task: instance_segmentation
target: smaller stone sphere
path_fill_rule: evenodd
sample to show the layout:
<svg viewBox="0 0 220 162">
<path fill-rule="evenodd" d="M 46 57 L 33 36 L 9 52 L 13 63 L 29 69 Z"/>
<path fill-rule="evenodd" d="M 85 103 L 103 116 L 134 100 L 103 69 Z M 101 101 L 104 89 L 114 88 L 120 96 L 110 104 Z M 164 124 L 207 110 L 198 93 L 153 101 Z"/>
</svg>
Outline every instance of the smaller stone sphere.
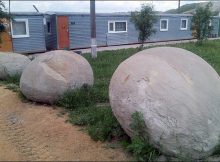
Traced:
<svg viewBox="0 0 220 162">
<path fill-rule="evenodd" d="M 7 77 L 11 77 L 15 75 L 21 75 L 24 69 L 31 61 L 29 58 L 21 54 L 8 52 L 0 52 L 0 80 L 3 80 L 7 78 Z"/>
<path fill-rule="evenodd" d="M 198 159 L 209 156 L 214 150 L 216 145 L 219 144 L 220 130 L 220 80 L 219 76 L 211 66 L 201 58 L 191 52 L 183 49 L 170 47 L 157 47 L 144 50 L 132 56 L 120 64 L 114 73 L 111 80 L 109 90 L 110 103 L 114 114 L 123 128 L 130 137 L 133 133 L 129 126 L 131 122 L 131 115 L 136 112 L 142 113 L 145 121 L 147 134 L 150 138 L 150 142 L 163 153 L 170 156 L 178 156 L 190 157 L 194 159 Z"/>
<path fill-rule="evenodd" d="M 62 94 L 68 90 L 74 90 L 86 85 L 92 86 L 94 81 L 92 68 L 86 59 L 79 55 L 75 53 L 69 51 L 59 50 L 47 52 L 36 58 L 26 67 L 22 74 L 20 81 L 20 87 L 21 91 L 28 99 L 39 102 L 48 103 L 54 103 Z"/>
</svg>

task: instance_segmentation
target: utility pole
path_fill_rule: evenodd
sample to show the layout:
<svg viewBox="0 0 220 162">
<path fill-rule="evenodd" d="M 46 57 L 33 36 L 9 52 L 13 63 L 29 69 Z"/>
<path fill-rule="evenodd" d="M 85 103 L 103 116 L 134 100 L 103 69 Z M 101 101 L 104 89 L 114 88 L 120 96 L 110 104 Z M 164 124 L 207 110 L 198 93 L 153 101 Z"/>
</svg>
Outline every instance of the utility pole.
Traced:
<svg viewBox="0 0 220 162">
<path fill-rule="evenodd" d="M 11 13 L 11 8 L 10 10 L 11 6 L 11 0 L 9 0 L 9 16 Z"/>
<path fill-rule="evenodd" d="M 96 20 L 95 5 L 95 0 L 90 0 L 90 17 L 91 33 L 91 52 L 92 58 L 96 58 L 97 56 L 97 50 L 96 35 Z"/>
<path fill-rule="evenodd" d="M 180 13 L 180 0 L 178 0 L 178 13 Z"/>
</svg>

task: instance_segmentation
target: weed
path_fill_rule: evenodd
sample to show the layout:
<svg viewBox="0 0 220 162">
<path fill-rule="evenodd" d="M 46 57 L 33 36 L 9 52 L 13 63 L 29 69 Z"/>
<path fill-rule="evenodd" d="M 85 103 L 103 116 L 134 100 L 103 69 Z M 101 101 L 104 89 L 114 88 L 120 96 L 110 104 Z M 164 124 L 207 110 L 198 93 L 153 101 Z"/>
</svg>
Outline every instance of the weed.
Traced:
<svg viewBox="0 0 220 162">
<path fill-rule="evenodd" d="M 136 159 L 136 160 L 141 161 L 151 161 L 153 160 L 160 155 L 160 152 L 156 149 L 150 144 L 149 138 L 146 125 L 145 124 L 144 119 L 142 114 L 138 112 L 136 112 L 132 114 L 132 120 L 130 126 L 130 127 L 133 132 L 133 137 L 131 138 L 131 142 L 127 147 L 128 150 L 132 152 Z"/>
<path fill-rule="evenodd" d="M 19 88 L 20 76 L 22 75 L 15 74 L 17 75 L 7 77 L 6 79 L 2 80 L 0 80 L 0 84 L 5 85 L 6 89 L 12 90 L 14 92 L 19 92 L 20 91 Z"/>
<path fill-rule="evenodd" d="M 9 76 L 5 79 L 0 81 L 0 83 L 4 84 L 5 85 L 10 84 L 14 84 L 18 86 L 19 86 L 20 80 L 21 75 L 17 74 L 16 74 L 12 76 Z"/>
<path fill-rule="evenodd" d="M 94 101 L 95 96 L 93 88 L 92 88 L 88 86 L 83 86 L 83 87 L 76 90 L 71 90 L 64 93 L 57 102 L 56 104 L 59 106 L 65 107 L 67 109 L 71 110 L 76 109 L 80 107 L 87 107 L 95 104 L 95 99 Z"/>
</svg>

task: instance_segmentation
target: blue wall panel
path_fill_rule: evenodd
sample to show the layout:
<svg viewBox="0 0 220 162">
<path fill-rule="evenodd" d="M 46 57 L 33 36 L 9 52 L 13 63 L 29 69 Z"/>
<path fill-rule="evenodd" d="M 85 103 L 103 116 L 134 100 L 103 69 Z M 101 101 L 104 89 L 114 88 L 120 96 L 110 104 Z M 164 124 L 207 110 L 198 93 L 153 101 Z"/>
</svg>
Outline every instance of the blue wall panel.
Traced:
<svg viewBox="0 0 220 162">
<path fill-rule="evenodd" d="M 134 24 L 130 22 L 130 16 L 125 14 L 126 15 L 102 14 L 97 14 L 96 19 L 96 24 L 97 46 L 106 46 L 126 44 L 138 43 L 138 32 L 135 28 Z M 156 28 L 156 33 L 151 36 L 146 42 L 162 41 L 173 40 L 188 39 L 192 39 L 191 22 L 192 16 L 186 15 L 171 14 L 167 15 L 166 14 L 162 15 L 158 15 L 158 21 L 154 25 L 155 30 Z M 89 14 L 73 14 L 65 15 L 69 17 L 69 27 L 70 45 L 70 49 L 81 48 L 85 48 L 90 47 L 90 18 Z M 108 33 L 108 21 L 127 21 L 127 32 L 121 33 Z M 168 19 L 168 31 L 160 31 L 160 19 Z M 215 27 L 212 33 L 216 35 L 218 32 L 218 23 L 219 19 L 214 17 L 212 24 Z M 187 30 L 180 30 L 181 19 L 188 19 L 188 23 Z M 53 39 L 52 44 L 56 44 L 56 34 L 54 31 L 53 35 L 54 35 Z"/>
<path fill-rule="evenodd" d="M 29 37 L 21 38 L 13 38 L 13 46 L 14 52 L 23 53 L 28 53 L 41 52 L 46 51 L 45 36 L 45 34 L 43 22 L 43 15 L 28 15 L 26 16 L 15 16 L 12 18 L 17 19 L 28 19 L 29 29 Z"/>
</svg>

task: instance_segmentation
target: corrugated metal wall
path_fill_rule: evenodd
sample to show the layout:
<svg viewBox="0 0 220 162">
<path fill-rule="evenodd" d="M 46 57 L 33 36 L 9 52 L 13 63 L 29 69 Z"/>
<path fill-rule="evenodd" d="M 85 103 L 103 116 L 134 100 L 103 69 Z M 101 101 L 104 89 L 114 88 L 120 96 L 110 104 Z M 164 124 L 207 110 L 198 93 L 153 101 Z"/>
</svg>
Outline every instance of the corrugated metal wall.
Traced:
<svg viewBox="0 0 220 162">
<path fill-rule="evenodd" d="M 138 33 L 134 26 L 134 24 L 130 22 L 130 15 L 109 15 L 108 16 L 104 15 L 97 15 L 96 18 L 97 46 L 106 46 L 126 44 L 138 43 Z M 158 41 L 177 40 L 182 39 L 192 39 L 192 32 L 190 28 L 191 26 L 191 16 L 183 15 L 162 15 L 158 16 L 158 20 L 153 27 L 157 30 L 156 34 L 152 35 L 147 42 Z M 70 45 L 70 49 L 90 47 L 90 18 L 89 14 L 73 14 L 69 15 L 69 23 Z M 126 33 L 108 33 L 108 21 L 121 21 L 123 20 L 127 21 L 127 28 L 128 28 Z M 160 19 L 169 19 L 168 25 L 168 31 L 160 31 Z M 188 23 L 187 30 L 180 30 L 181 19 L 188 19 Z M 213 34 L 218 34 L 218 19 L 214 17 L 212 24 L 214 27 Z M 56 42 L 56 32 L 53 33 L 54 37 L 52 42 Z"/>
<path fill-rule="evenodd" d="M 213 28 L 214 27 L 212 31 L 212 36 L 217 36 L 218 38 L 219 34 L 218 36 L 219 24 L 219 18 L 213 18 L 212 23 Z"/>
<path fill-rule="evenodd" d="M 46 41 L 46 46 L 48 50 L 57 49 L 57 30 L 56 19 L 56 15 L 45 15 L 46 21 L 50 22 L 51 24 L 51 33 L 47 33 L 47 26 L 45 25 Z"/>
<path fill-rule="evenodd" d="M 20 38 L 14 38 L 12 39 L 13 43 L 13 48 L 14 52 L 23 53 L 28 53 L 41 52 L 46 51 L 45 34 L 43 20 L 43 15 L 34 15 L 20 16 L 16 15 L 12 18 L 17 19 L 28 19 L 30 37 Z"/>
<path fill-rule="evenodd" d="M 98 46 L 115 45 L 125 44 L 138 43 L 138 33 L 134 26 L 134 24 L 130 22 L 130 17 L 128 16 L 97 16 L 96 20 L 97 26 L 97 44 Z M 158 31 L 147 41 L 163 41 L 168 40 L 187 39 L 191 39 L 192 37 L 192 33 L 190 29 L 190 23 L 191 17 L 169 16 L 160 16 L 158 17 L 158 21 L 154 26 L 154 28 Z M 89 15 L 72 15 L 69 17 L 70 37 L 70 48 L 80 48 L 89 47 L 90 45 L 90 20 Z M 108 33 L 108 21 L 120 21 L 123 20 L 127 21 L 127 28 L 128 28 L 126 33 Z M 160 31 L 160 19 L 169 19 L 169 26 L 168 31 Z M 187 18 L 189 19 L 188 24 L 188 26 L 187 30 L 180 30 L 180 24 L 181 18 Z"/>
</svg>

